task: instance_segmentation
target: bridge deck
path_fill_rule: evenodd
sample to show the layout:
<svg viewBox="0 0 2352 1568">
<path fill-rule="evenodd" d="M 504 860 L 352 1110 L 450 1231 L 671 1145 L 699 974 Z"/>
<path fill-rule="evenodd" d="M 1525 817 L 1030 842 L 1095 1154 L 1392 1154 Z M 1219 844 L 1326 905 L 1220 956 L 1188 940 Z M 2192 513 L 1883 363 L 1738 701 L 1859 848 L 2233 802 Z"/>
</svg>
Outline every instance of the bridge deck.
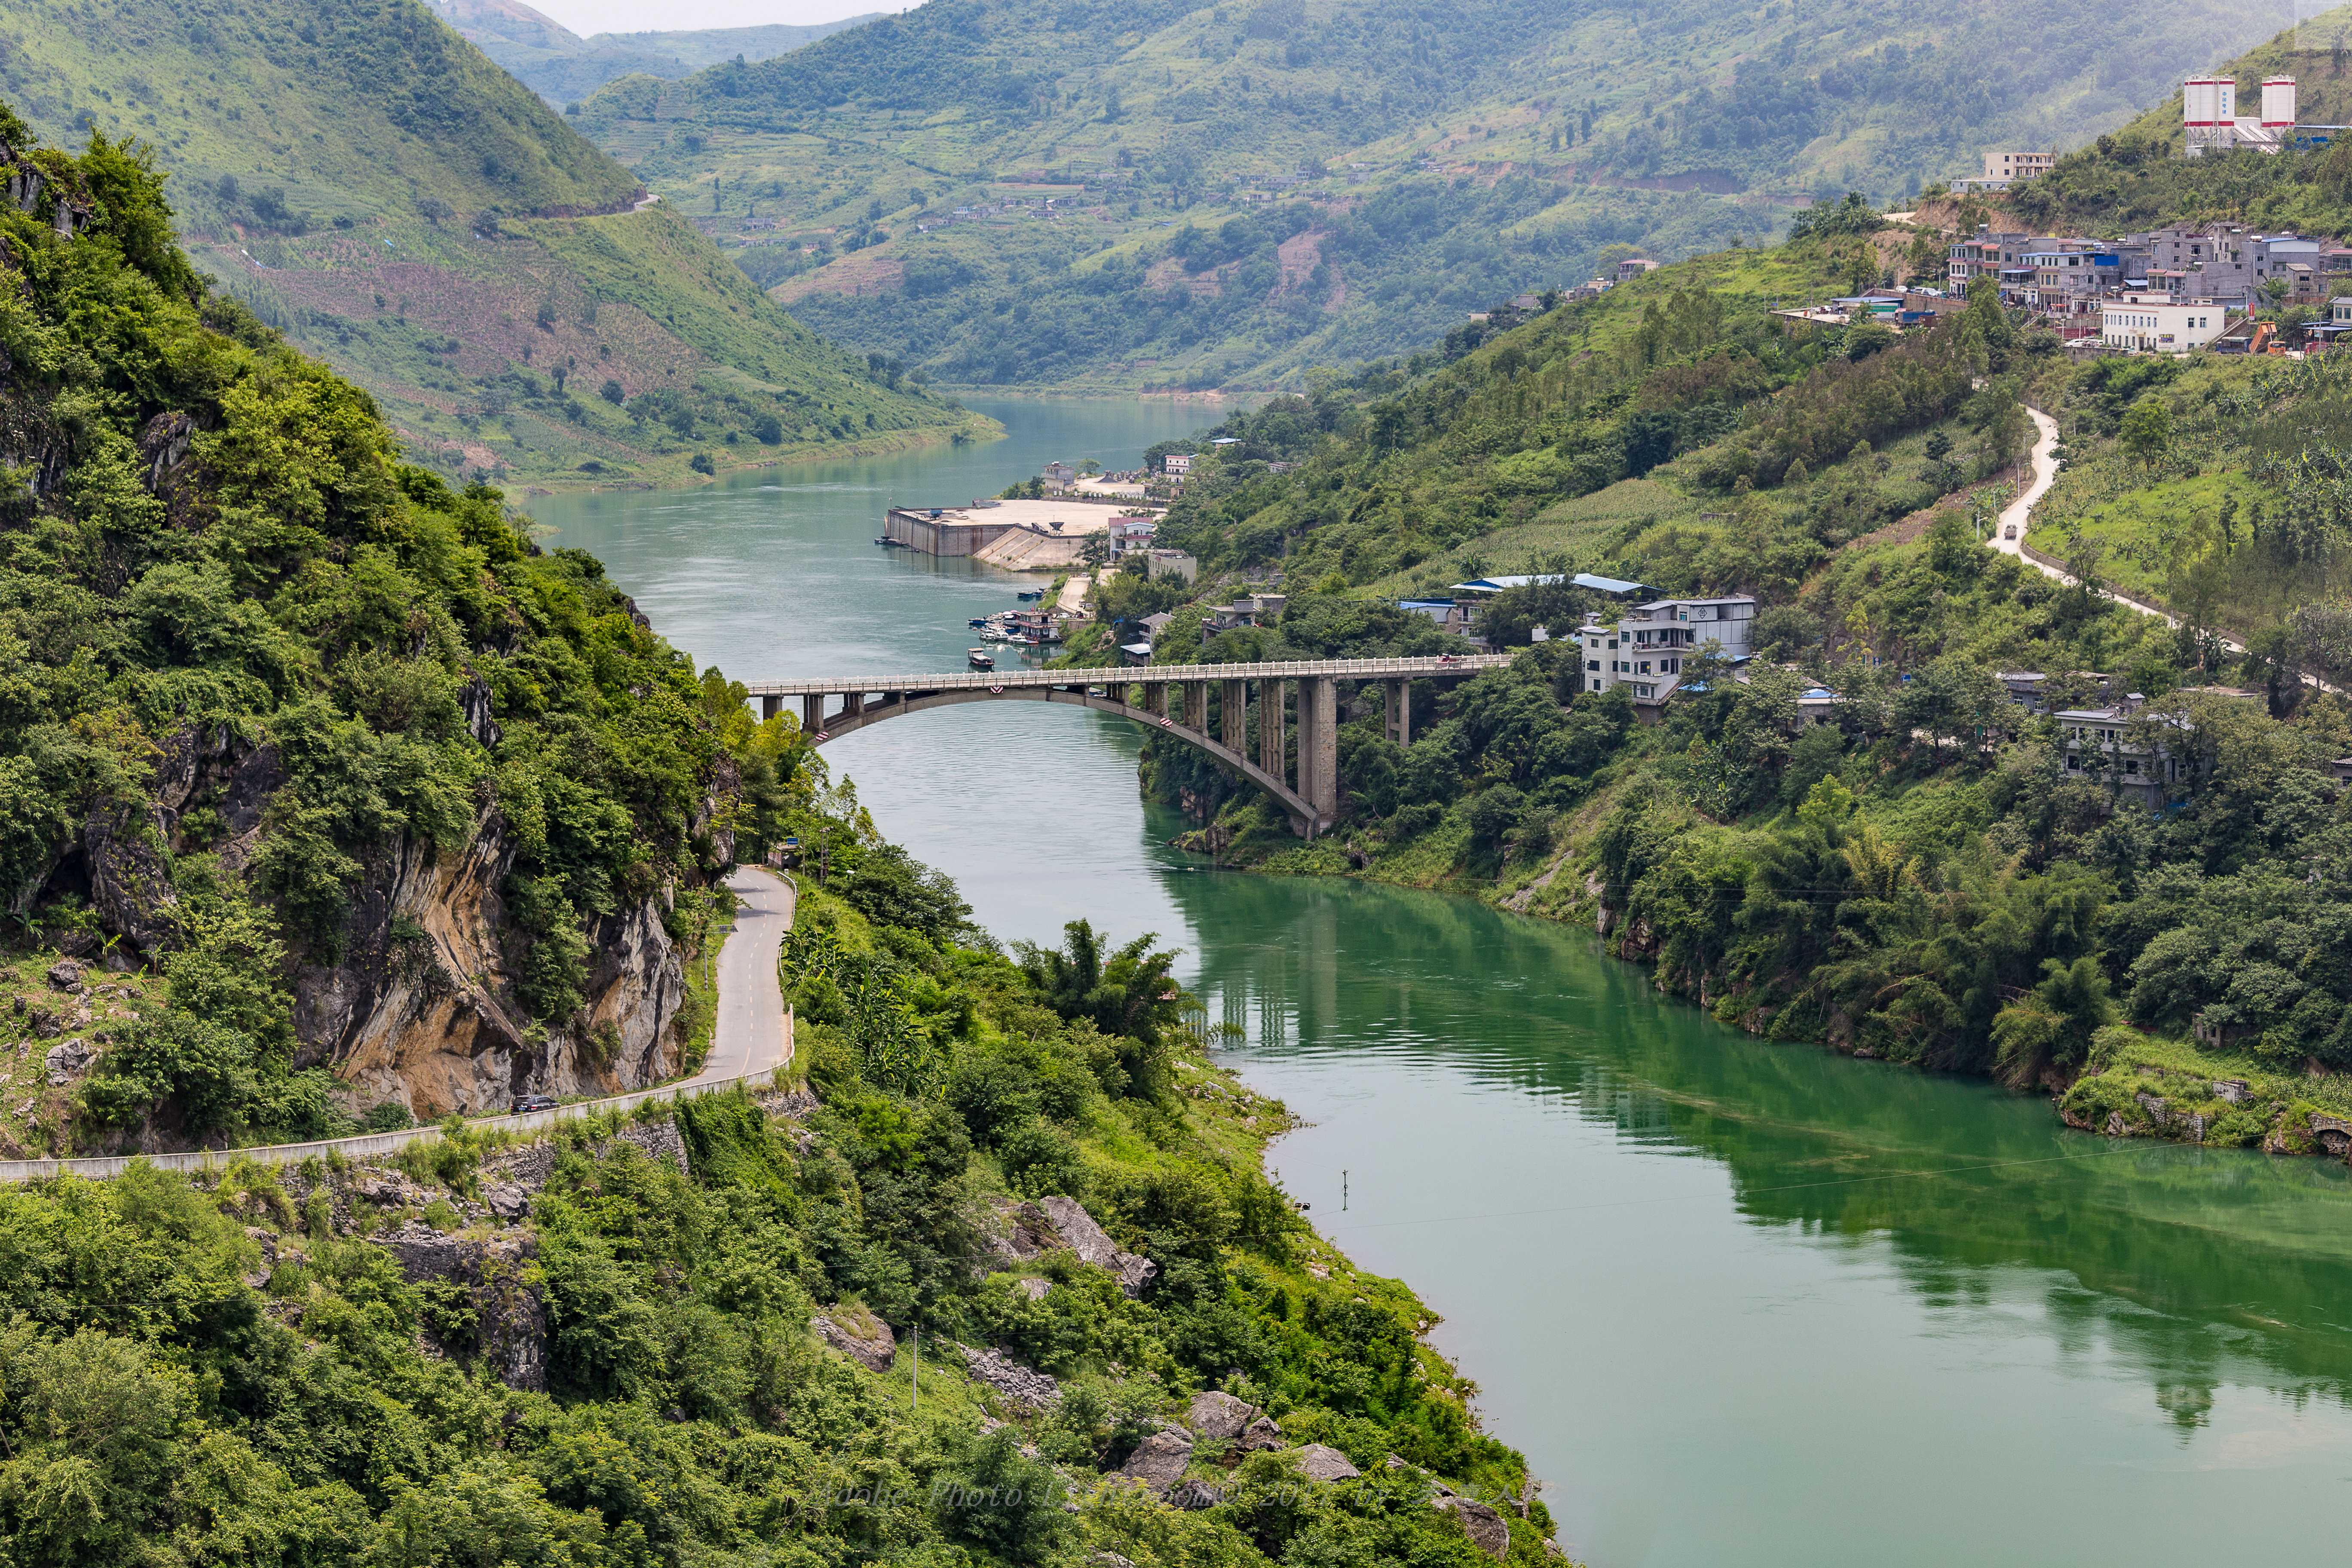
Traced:
<svg viewBox="0 0 2352 1568">
<path fill-rule="evenodd" d="M 1459 675 L 1509 664 L 1510 654 L 1465 654 L 1460 656 L 1006 671 L 974 671 L 745 683 L 752 697 L 773 697 L 942 691 L 961 689 L 1063 688 L 1100 685 L 1331 677 L 1345 679 L 1382 679 Z"/>
</svg>

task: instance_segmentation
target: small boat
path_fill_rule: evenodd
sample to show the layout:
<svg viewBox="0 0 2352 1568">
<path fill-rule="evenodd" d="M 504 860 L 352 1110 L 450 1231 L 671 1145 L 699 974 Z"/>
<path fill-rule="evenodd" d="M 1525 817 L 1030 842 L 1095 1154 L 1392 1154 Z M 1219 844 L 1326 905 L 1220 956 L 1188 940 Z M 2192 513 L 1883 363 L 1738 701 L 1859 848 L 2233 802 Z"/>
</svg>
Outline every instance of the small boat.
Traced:
<svg viewBox="0 0 2352 1568">
<path fill-rule="evenodd" d="M 975 617 L 969 620 L 968 625 L 972 629 L 985 629 L 990 624 L 986 617 Z"/>
<path fill-rule="evenodd" d="M 979 647 L 968 649 L 968 661 L 971 668 L 982 670 L 992 670 L 995 667 L 995 661 L 986 649 Z"/>
<path fill-rule="evenodd" d="M 992 642 L 1004 642 L 1013 640 L 1011 633 L 998 626 L 992 625 L 982 627 L 980 634 L 984 641 Z"/>
<path fill-rule="evenodd" d="M 1021 602 L 1035 602 L 1041 600 L 1043 596 L 1043 590 L 1033 590 L 1016 592 L 1016 599 Z"/>
<path fill-rule="evenodd" d="M 878 536 L 873 541 L 876 545 L 890 548 L 911 548 L 907 543 L 886 536 Z"/>
</svg>

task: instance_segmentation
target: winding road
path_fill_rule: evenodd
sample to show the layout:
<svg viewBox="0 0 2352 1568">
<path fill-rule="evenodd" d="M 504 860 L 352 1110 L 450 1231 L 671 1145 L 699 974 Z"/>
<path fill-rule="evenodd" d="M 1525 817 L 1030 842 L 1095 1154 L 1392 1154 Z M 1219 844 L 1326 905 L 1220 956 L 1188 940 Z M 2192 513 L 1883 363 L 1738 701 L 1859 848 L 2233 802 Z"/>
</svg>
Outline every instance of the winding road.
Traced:
<svg viewBox="0 0 2352 1568">
<path fill-rule="evenodd" d="M 737 1079 L 782 1067 L 792 1054 L 780 986 L 778 966 L 782 940 L 793 923 L 797 892 L 791 882 L 761 868 L 738 867 L 725 884 L 738 896 L 735 927 L 723 943 L 717 961 L 718 1013 L 710 1050 L 701 1071 L 685 1082 L 698 1085 Z"/>
<path fill-rule="evenodd" d="M 2032 511 L 2054 483 L 2058 467 L 2053 452 L 2060 440 L 2056 421 L 2043 412 L 2029 407 L 2027 411 L 2036 426 L 2037 438 L 2031 455 L 2032 479 L 2023 493 L 2000 513 L 1991 539 L 1987 542 L 1993 549 L 2016 556 L 2063 586 L 2076 586 L 2077 579 L 2063 569 L 2022 552 Z M 2160 620 L 2168 627 L 2178 628 L 2182 623 L 2166 609 L 2103 586 L 2095 592 L 2117 605 Z M 2299 677 L 2303 684 L 2323 691 L 2336 692 L 2339 689 L 2307 672 Z M 2247 650 L 2242 641 L 2221 635 L 2220 647 L 2231 655 L 2244 655 Z M 2017 532 L 2014 539 L 2003 537 L 2013 524 Z"/>
<path fill-rule="evenodd" d="M 700 1071 L 690 1078 L 617 1096 L 568 1102 L 545 1111 L 473 1118 L 473 1125 L 511 1131 L 535 1131 L 599 1112 L 631 1110 L 648 1101 L 692 1098 L 768 1075 L 788 1063 L 793 1056 L 793 1021 L 782 1001 L 778 966 L 782 942 L 795 919 L 796 889 L 790 879 L 761 868 L 739 867 L 726 881 L 739 900 L 735 924 L 721 947 L 717 963 L 718 1011 L 710 1050 Z M 312 1157 L 374 1158 L 419 1141 L 439 1139 L 440 1129 L 427 1126 L 300 1143 L 153 1154 L 0 1161 L 0 1184 L 70 1173 L 98 1180 L 119 1176 L 138 1158 L 162 1169 L 187 1171 L 217 1167 L 237 1158 L 267 1165 L 294 1164 Z"/>
</svg>

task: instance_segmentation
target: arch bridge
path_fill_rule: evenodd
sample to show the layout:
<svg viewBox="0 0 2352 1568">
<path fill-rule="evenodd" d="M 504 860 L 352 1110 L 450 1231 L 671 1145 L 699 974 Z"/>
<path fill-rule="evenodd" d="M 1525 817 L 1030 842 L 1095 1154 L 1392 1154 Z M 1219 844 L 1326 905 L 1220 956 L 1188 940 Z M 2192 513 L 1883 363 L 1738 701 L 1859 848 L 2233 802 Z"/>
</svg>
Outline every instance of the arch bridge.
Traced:
<svg viewBox="0 0 2352 1568">
<path fill-rule="evenodd" d="M 1268 793 L 1288 811 L 1295 829 L 1309 839 L 1333 824 L 1339 802 L 1337 732 L 1341 718 L 1340 683 L 1382 687 L 1388 735 L 1401 745 L 1412 742 L 1409 689 L 1414 679 L 1457 679 L 1510 662 L 1508 654 L 1463 654 L 1417 658 L 1146 667 L 1130 669 L 1059 669 L 918 675 L 750 683 L 763 719 L 775 717 L 788 700 L 796 701 L 802 730 L 819 746 L 885 720 L 946 706 L 985 701 L 1044 701 L 1079 706 L 1118 715 L 1192 745 Z"/>
</svg>

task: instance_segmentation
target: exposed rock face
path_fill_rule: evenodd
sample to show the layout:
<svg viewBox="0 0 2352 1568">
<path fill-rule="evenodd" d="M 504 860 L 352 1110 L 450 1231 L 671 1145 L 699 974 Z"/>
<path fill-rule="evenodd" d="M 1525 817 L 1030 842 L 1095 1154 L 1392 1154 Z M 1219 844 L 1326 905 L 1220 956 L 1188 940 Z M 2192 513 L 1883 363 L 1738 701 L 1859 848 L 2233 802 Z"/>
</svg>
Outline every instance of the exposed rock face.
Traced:
<svg viewBox="0 0 2352 1568">
<path fill-rule="evenodd" d="M 834 1314 L 818 1314 L 811 1319 L 812 1326 L 827 1344 L 849 1356 L 875 1373 L 887 1372 L 894 1362 L 896 1343 L 895 1336 L 887 1323 L 867 1312 L 862 1324 L 850 1314 L 836 1309 Z"/>
<path fill-rule="evenodd" d="M 2210 1087 L 2213 1094 L 2227 1103 L 2235 1106 L 2247 1104 L 2252 1098 L 2252 1087 L 2245 1079 L 2232 1079 L 2212 1080 Z"/>
<path fill-rule="evenodd" d="M 49 1047 L 44 1056 L 44 1068 L 47 1082 L 53 1087 L 64 1087 L 87 1068 L 94 1055 L 86 1043 L 79 1038 L 68 1038 Z"/>
<path fill-rule="evenodd" d="M 1176 1508 L 1191 1510 L 1204 1510 L 1217 1506 L 1223 1499 L 1218 1489 L 1202 1481 L 1187 1481 L 1177 1486 L 1169 1493 L 1167 1500 Z"/>
<path fill-rule="evenodd" d="M 1250 1452 L 1281 1448 L 1283 1442 L 1278 1427 L 1271 1417 L 1261 1415 L 1253 1419 L 1239 1436 L 1238 1442 L 1244 1451 Z"/>
<path fill-rule="evenodd" d="M 996 1350 L 961 1347 L 968 1368 L 974 1379 L 999 1393 L 1013 1403 L 1032 1409 L 1045 1409 L 1059 1400 L 1061 1391 L 1056 1378 L 1022 1364 Z"/>
<path fill-rule="evenodd" d="M 1060 1243 L 1074 1252 L 1082 1262 L 1107 1269 L 1119 1280 L 1124 1294 L 1134 1298 L 1158 1271 L 1157 1264 L 1118 1247 L 1079 1203 L 1064 1195 L 1041 1198 L 1034 1206 L 1045 1214 Z"/>
<path fill-rule="evenodd" d="M 405 1279 L 413 1284 L 430 1279 L 456 1282 L 471 1292 L 475 1321 L 471 1344 L 442 1344 L 445 1351 L 466 1359 L 480 1358 L 509 1387 L 543 1392 L 547 1382 L 547 1316 L 540 1288 L 524 1283 L 526 1268 L 536 1254 L 536 1239 L 528 1234 L 509 1239 L 473 1240 L 446 1236 L 425 1227 L 414 1226 L 374 1239 L 399 1260 Z"/>
<path fill-rule="evenodd" d="M 1156 1490 L 1164 1492 L 1180 1481 L 1192 1456 L 1192 1440 L 1181 1431 L 1160 1431 L 1145 1438 L 1120 1470 L 1119 1474 L 1143 1482 Z"/>
<path fill-rule="evenodd" d="M 119 806 L 92 812 L 84 823 L 82 843 L 92 906 L 105 924 L 149 957 L 156 955 L 172 933 L 169 913 L 178 903 L 164 851 L 169 828 L 160 809 Z"/>
<path fill-rule="evenodd" d="M 304 964 L 296 976 L 296 1019 L 306 1061 L 328 1060 L 370 1102 L 401 1102 L 418 1119 L 502 1109 L 520 1092 L 619 1092 L 656 1082 L 678 1070 L 673 1026 L 686 994 L 681 963 L 650 901 L 598 921 L 588 934 L 593 952 L 585 1020 L 577 1030 L 550 1033 L 540 1047 L 529 1043 L 514 1000 L 509 959 L 513 932 L 500 892 L 515 853 L 501 816 L 487 811 L 463 849 L 443 853 L 406 837 L 375 858 L 353 900 L 342 963 L 332 967 Z"/>
<path fill-rule="evenodd" d="M 1359 1478 L 1360 1473 L 1342 1453 L 1325 1445 L 1308 1444 L 1297 1450 L 1299 1472 L 1307 1479 L 1321 1482 L 1330 1482 Z"/>
<path fill-rule="evenodd" d="M 501 896 L 517 851 L 504 819 L 494 806 L 482 811 L 464 846 L 445 850 L 404 837 L 366 855 L 332 963 L 299 961 L 292 975 L 299 1066 L 326 1064 L 354 1087 L 360 1104 L 398 1103 L 422 1121 L 450 1113 L 503 1110 L 519 1092 L 625 1092 L 677 1074 L 676 1021 L 687 994 L 682 964 L 652 899 L 600 919 L 585 932 L 590 952 L 583 1015 L 547 1033 L 529 1028 L 514 984 L 526 949 Z M 151 959 L 172 939 L 174 897 L 168 860 L 190 813 L 201 808 L 218 827 L 205 841 L 232 872 L 253 861 L 270 803 L 289 776 L 276 745 L 242 737 L 226 726 L 190 726 L 166 737 L 157 752 L 152 802 L 97 807 L 68 850 L 103 925 Z M 156 425 L 142 439 L 152 478 L 190 466 L 188 428 Z M 499 738 L 487 684 L 476 678 L 461 694 L 468 730 L 487 745 Z"/>
<path fill-rule="evenodd" d="M 1511 1542 L 1507 1523 L 1498 1511 L 1480 1502 L 1456 1496 L 1444 1496 L 1435 1500 L 1434 1506 L 1455 1516 L 1463 1525 L 1473 1542 L 1498 1563 L 1507 1556 Z"/>
<path fill-rule="evenodd" d="M 1187 1415 L 1187 1424 L 1199 1438 L 1208 1440 L 1230 1440 L 1238 1438 L 1258 1413 L 1256 1408 L 1231 1394 L 1219 1391 L 1211 1391 L 1196 1395 L 1191 1403 Z"/>
</svg>

